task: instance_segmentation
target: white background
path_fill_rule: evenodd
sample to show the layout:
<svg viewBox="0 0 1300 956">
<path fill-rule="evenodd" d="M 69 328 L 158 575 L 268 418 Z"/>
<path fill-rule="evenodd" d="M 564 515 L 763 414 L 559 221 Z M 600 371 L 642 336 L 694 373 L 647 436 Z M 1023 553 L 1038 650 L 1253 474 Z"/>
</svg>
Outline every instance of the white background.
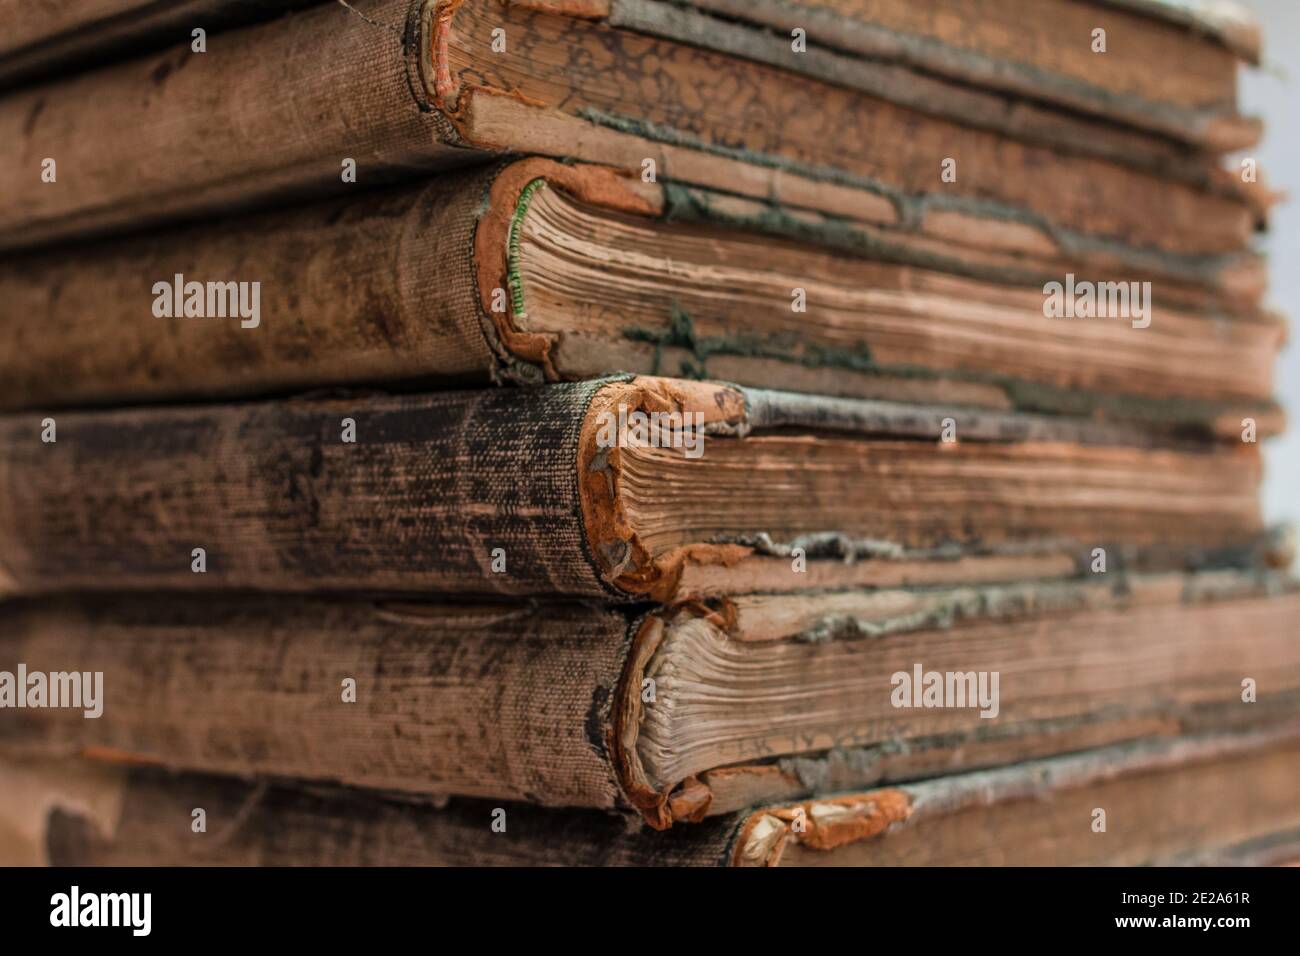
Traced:
<svg viewBox="0 0 1300 956">
<path fill-rule="evenodd" d="M 1289 193 L 1291 199 L 1276 208 L 1262 246 L 1269 256 L 1271 301 L 1292 319 L 1292 336 L 1277 366 L 1277 393 L 1290 421 L 1287 435 L 1270 440 L 1265 447 L 1264 510 L 1269 522 L 1288 521 L 1300 526 L 1300 341 L 1300 221 L 1300 0 L 1238 0 L 1244 6 L 1254 11 L 1264 29 L 1264 68 L 1242 71 L 1239 97 L 1243 113 L 1261 116 L 1267 126 L 1262 146 L 1252 151 L 1269 186 Z"/>
</svg>

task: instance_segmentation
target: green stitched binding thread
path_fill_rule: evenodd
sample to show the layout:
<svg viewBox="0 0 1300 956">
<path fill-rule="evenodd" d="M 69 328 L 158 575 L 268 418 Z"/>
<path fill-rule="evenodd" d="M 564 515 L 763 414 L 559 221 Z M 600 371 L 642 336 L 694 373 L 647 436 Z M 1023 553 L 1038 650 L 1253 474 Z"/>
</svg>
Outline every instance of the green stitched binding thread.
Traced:
<svg viewBox="0 0 1300 956">
<path fill-rule="evenodd" d="M 546 180 L 541 177 L 528 182 L 520 193 L 509 227 L 507 245 L 508 254 L 507 269 L 507 283 L 512 313 L 515 318 L 521 319 L 525 317 L 524 293 L 520 265 L 521 228 L 532 198 L 537 191 L 546 185 Z"/>
</svg>

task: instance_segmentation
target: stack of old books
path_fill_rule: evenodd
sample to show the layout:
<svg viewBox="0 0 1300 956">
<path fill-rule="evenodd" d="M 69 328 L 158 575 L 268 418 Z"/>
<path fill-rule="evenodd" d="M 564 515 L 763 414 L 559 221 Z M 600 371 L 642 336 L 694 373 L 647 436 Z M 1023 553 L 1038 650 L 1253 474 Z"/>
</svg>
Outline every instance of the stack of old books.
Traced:
<svg viewBox="0 0 1300 956">
<path fill-rule="evenodd" d="M 0 212 L 0 757 L 0 851 L 10 863 L 1141 863 L 1186 859 L 1275 860 L 1300 851 L 1300 596 L 1282 571 L 1288 548 L 1258 512 L 1259 442 L 1282 427 L 1270 380 L 1284 325 L 1262 306 L 1264 265 L 1250 246 L 1272 199 L 1251 159 L 1225 164 L 1260 133 L 1234 106 L 1237 65 L 1257 57 L 1258 33 L 1242 18 L 1162 0 L 691 0 L 354 0 L 350 3 L 45 3 L 49 16 L 0 2 L 0 156 L 9 179 Z"/>
</svg>

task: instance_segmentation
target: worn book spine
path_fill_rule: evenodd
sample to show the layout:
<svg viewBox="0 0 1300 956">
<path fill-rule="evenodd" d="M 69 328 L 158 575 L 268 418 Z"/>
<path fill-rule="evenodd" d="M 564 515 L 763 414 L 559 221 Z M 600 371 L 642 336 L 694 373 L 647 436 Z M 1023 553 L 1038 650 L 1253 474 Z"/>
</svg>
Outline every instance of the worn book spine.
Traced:
<svg viewBox="0 0 1300 956">
<path fill-rule="evenodd" d="M 1247 198 L 971 128 L 778 68 L 572 16 L 486 0 L 359 0 L 348 5 L 327 4 L 266 24 L 225 33 L 202 55 L 186 47 L 16 93 L 0 104 L 0 161 L 40 170 L 47 181 L 23 190 L 0 211 L 0 249 L 24 245 L 303 194 L 330 195 L 390 178 L 471 161 L 476 153 L 510 151 L 598 161 L 638 171 L 649 158 L 669 178 L 766 197 L 813 180 L 839 185 L 900 227 L 943 235 L 960 234 L 972 221 L 1013 223 L 1020 242 L 1061 249 L 1094 241 L 1188 255 L 1217 255 L 1245 249 L 1258 215 Z M 933 166 L 957 144 L 964 166 L 954 188 L 936 192 Z M 503 56 L 493 49 L 495 30 L 516 38 Z M 715 93 L 720 87 L 738 91 L 724 102 Z"/>
<path fill-rule="evenodd" d="M 0 761 L 5 786 L 0 793 L 0 864 L 70 866 L 215 865 L 276 866 L 481 866 L 720 865 L 741 820 L 727 817 L 662 833 L 639 825 L 622 815 L 493 801 L 454 800 L 442 807 L 348 790 L 243 781 L 235 778 L 174 775 L 135 768 L 80 763 L 14 762 Z M 204 810 L 204 833 L 193 832 L 195 807 Z"/>
<path fill-rule="evenodd" d="M 465 795 L 545 804 L 636 810 L 658 829 L 762 803 L 1004 763 L 1130 739 L 1166 737 L 1202 728 L 1293 720 L 1300 709 L 1300 647 L 1287 628 L 1300 610 L 1300 595 L 1262 597 L 1249 579 L 1202 582 L 1135 578 L 1130 590 L 1075 583 L 1021 584 L 947 590 L 775 599 L 759 596 L 636 613 L 569 605 L 502 607 L 240 598 L 77 599 L 0 608 L 0 752 L 32 759 L 77 755 L 200 772 L 332 782 L 430 797 Z M 711 759 L 676 750 L 675 714 L 698 704 L 697 654 L 728 655 L 739 663 L 714 689 L 723 698 L 745 686 L 755 693 L 746 733 L 733 732 Z M 893 705 L 893 677 L 920 662 L 933 673 L 966 670 L 979 660 L 1001 674 L 996 714 L 988 720 L 977 710 L 900 710 Z M 90 681 L 76 701 L 13 709 L 30 690 L 18 674 L 68 674 Z M 794 656 L 800 661 L 788 687 L 755 691 L 754 676 Z M 1241 704 L 1241 674 L 1268 690 L 1260 704 Z M 6 697 L 4 683 L 22 684 Z"/>
<path fill-rule="evenodd" d="M 262 600 L 148 597 L 135 601 L 70 601 L 54 607 L 12 605 L 1 608 L 0 670 L 13 674 L 20 661 L 30 672 L 75 669 L 102 673 L 100 716 L 69 724 L 73 709 L 0 710 L 0 749 L 29 756 L 85 753 L 110 762 L 122 760 L 236 775 L 270 775 L 434 796 L 461 794 L 546 804 L 614 808 L 622 801 L 611 745 L 612 712 L 633 630 L 618 611 L 571 605 L 537 607 L 402 605 L 277 598 Z"/>
<path fill-rule="evenodd" d="M 734 241 L 770 242 L 774 261 L 846 262 L 857 296 L 879 289 L 896 310 L 943 309 L 909 279 L 908 266 L 921 266 L 920 281 L 945 289 L 943 302 L 963 296 L 961 279 L 946 287 L 941 272 L 972 276 L 982 294 L 1011 285 L 1013 296 L 1059 276 L 1087 267 L 1046 261 L 1036 266 L 967 261 L 957 245 L 945 256 L 889 242 L 862 227 L 801 222 L 777 204 L 752 208 L 720 193 L 648 184 L 608 167 L 534 158 L 439 176 L 424 185 L 113 241 L 87 243 L 54 257 L 38 251 L 0 263 L 0 298 L 11 312 L 8 334 L 0 345 L 0 407 L 66 406 L 248 395 L 358 383 L 511 381 L 529 383 L 681 367 L 738 382 L 853 395 L 986 405 L 1134 420 L 1165 430 L 1199 428 L 1237 436 L 1242 418 L 1254 418 L 1263 437 L 1278 428 L 1267 371 L 1282 326 L 1227 286 L 1213 292 L 1167 276 L 1157 280 L 1162 314 L 1142 345 L 1156 355 L 1201 339 L 1222 366 L 1140 382 L 1143 396 L 1123 394 L 1132 378 L 1094 373 L 1096 357 L 1073 372 L 1030 367 L 1023 378 L 991 370 L 1010 338 L 978 308 L 944 320 L 996 339 L 979 361 L 963 365 L 922 337 L 904 338 L 922 353 L 901 370 L 877 357 L 877 343 L 897 349 L 896 319 L 857 316 L 862 336 L 848 359 L 833 315 L 791 345 L 789 332 L 750 333 L 740 305 L 720 313 L 707 296 L 674 296 L 656 324 L 615 315 L 594 333 L 579 305 L 551 307 L 544 323 L 529 313 L 536 292 L 521 267 L 536 229 L 529 211 L 554 194 L 634 229 L 643 222 L 680 239 L 698 239 L 723 226 Z M 1097 350 L 1093 330 L 1067 329 Z M 619 303 L 623 282 L 615 281 L 609 301 Z"/>
<path fill-rule="evenodd" d="M 590 558 L 579 495 L 576 465 L 585 412 L 601 383 L 579 383 L 540 390 L 491 390 L 379 399 L 271 402 L 266 404 L 57 415 L 55 442 L 29 442 L 30 418 L 0 424 L 5 452 L 0 472 L 5 501 L 0 506 L 0 578 L 6 591 L 139 587 L 531 593 L 614 596 Z M 495 548 L 509 559 L 504 572 L 492 572 Z"/>
<path fill-rule="evenodd" d="M 407 13 L 418 13 L 418 5 L 399 0 L 359 0 L 356 10 L 332 2 L 265 24 L 213 35 L 204 54 L 194 53 L 188 41 L 160 53 L 17 92 L 0 102 L 0 155 L 25 165 L 52 158 L 45 183 L 15 192 L 0 214 L 0 245 L 5 247 L 219 210 L 223 215 L 255 198 L 345 194 L 360 187 L 342 180 L 349 159 L 362 186 L 401 172 L 411 173 L 470 161 L 469 153 L 443 144 L 456 139 L 448 120 L 437 110 L 421 110 L 417 58 L 407 53 Z"/>
<path fill-rule="evenodd" d="M 171 47 L 182 41 L 193 43 L 195 28 L 206 34 L 237 24 L 273 18 L 285 12 L 308 5 L 314 0 L 146 0 L 42 0 L 38 10 L 24 0 L 0 1 L 0 88 L 80 70 L 152 48 Z"/>
<path fill-rule="evenodd" d="M 986 771 L 733 814 L 665 832 L 630 825 L 621 817 L 587 810 L 552 810 L 519 804 L 454 800 L 442 808 L 353 791 L 299 787 L 79 763 L 5 762 L 6 787 L 0 795 L 0 854 L 6 863 L 65 866 L 321 865 L 456 866 L 519 865 L 764 866 L 787 865 L 1164 865 L 1211 853 L 1240 862 L 1294 852 L 1300 824 L 1299 727 L 1273 731 L 1124 745 Z M 1106 830 L 1093 830 L 1096 808 L 1107 809 Z M 195 808 L 203 809 L 203 831 L 195 829 Z"/>
<path fill-rule="evenodd" d="M 0 418 L 0 594 L 123 588 L 389 591 L 565 595 L 670 600 L 688 567 L 732 565 L 761 550 L 783 555 L 819 552 L 828 537 L 844 555 L 947 555 L 974 547 L 1017 549 L 1051 537 L 1069 542 L 1102 541 L 1113 547 L 1246 548 L 1262 531 L 1256 494 L 1260 470 L 1255 446 L 1157 448 L 1142 430 L 1096 422 L 797 395 L 709 383 L 632 377 L 520 389 L 44 415 L 31 413 Z M 684 468 L 734 468 L 766 446 L 743 444 L 750 433 L 790 431 L 808 434 L 798 453 L 857 454 L 873 473 L 877 508 L 813 520 L 797 509 L 732 519 L 742 529 L 659 547 L 646 539 L 647 520 L 631 506 L 639 480 L 661 501 L 692 504 L 689 480 L 633 471 L 638 448 L 653 447 L 622 424 L 632 414 L 677 416 L 679 439 L 687 416 L 701 455 L 673 448 L 666 459 Z M 907 480 L 955 467 L 952 481 L 976 495 L 988 465 L 1004 474 L 1002 496 L 969 513 L 953 507 L 949 485 L 928 481 L 924 500 Z M 1155 499 L 1142 465 L 1157 469 L 1189 499 Z M 1059 507 L 1061 462 L 1070 459 L 1075 508 Z M 962 444 L 940 442 L 945 428 L 960 429 Z M 818 432 L 855 441 L 818 446 Z M 887 515 L 906 506 L 908 515 L 894 524 Z M 1182 514 L 1197 502 L 1195 526 Z"/>
<path fill-rule="evenodd" d="M 189 397 L 212 398 L 393 381 L 488 382 L 499 360 L 487 312 L 478 299 L 474 238 L 493 173 L 481 171 L 441 176 L 416 191 L 375 190 L 358 199 L 302 206 L 280 213 L 80 248 L 67 255 L 36 254 L 9 259 L 0 269 L 0 292 L 16 326 L 0 347 L 0 403 L 7 406 L 121 404 Z"/>
</svg>

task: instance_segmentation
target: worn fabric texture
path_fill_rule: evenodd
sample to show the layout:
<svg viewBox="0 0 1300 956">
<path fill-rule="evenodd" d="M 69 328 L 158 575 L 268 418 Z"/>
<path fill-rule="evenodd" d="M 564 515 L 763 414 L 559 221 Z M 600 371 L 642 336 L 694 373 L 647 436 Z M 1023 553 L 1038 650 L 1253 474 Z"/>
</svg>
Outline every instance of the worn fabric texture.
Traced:
<svg viewBox="0 0 1300 956">
<path fill-rule="evenodd" d="M 478 299 L 474 270 L 474 233 L 494 172 L 481 169 L 439 177 L 417 189 L 370 192 L 366 196 L 212 224 L 158 232 L 121 241 L 87 243 L 54 256 L 38 252 L 0 262 L 0 297 L 9 313 L 8 332 L 0 342 L 0 406 L 9 408 L 227 396 L 406 379 L 468 377 L 485 384 L 494 361 Z M 214 299 L 222 314 L 184 315 L 185 300 L 176 301 L 179 287 L 196 282 L 206 311 L 209 284 L 223 284 Z M 251 318 L 253 283 L 257 283 L 257 315 Z M 231 297 L 223 285 L 236 282 L 243 284 Z"/>
<path fill-rule="evenodd" d="M 725 863 L 730 842 L 743 817 L 739 815 L 659 833 L 628 817 L 591 810 L 555 810 L 520 804 L 454 800 L 444 808 L 345 791 L 327 791 L 252 784 L 227 778 L 179 776 L 137 771 L 115 784 L 119 788 L 120 812 L 113 820 L 93 819 L 70 799 L 53 801 L 44 820 L 42 850 L 51 865 L 206 865 L 315 866 L 324 865 L 443 866 L 532 865 L 717 865 Z M 200 838 L 189 833 L 193 807 L 206 809 L 208 831 Z M 10 810 L 0 797 L 0 820 Z"/>
<path fill-rule="evenodd" d="M 224 215 L 254 199 L 274 195 L 280 199 L 303 193 L 343 196 L 390 176 L 447 166 L 483 155 L 442 145 L 455 137 L 443 115 L 425 108 L 418 79 L 418 23 L 407 23 L 419 5 L 402 0 L 356 0 L 351 7 L 329 2 L 280 20 L 209 37 L 207 53 L 194 53 L 188 43 L 161 53 L 21 91 L 0 102 L 0 158 L 14 169 L 41 170 L 44 157 L 56 160 L 57 181 L 12 190 L 0 211 L 0 247 L 38 243 L 46 239 L 217 211 Z M 356 161 L 356 183 L 343 182 L 344 160 Z"/>
<path fill-rule="evenodd" d="M 619 793 L 608 748 L 612 706 L 629 639 L 627 619 L 615 611 L 585 606 L 439 606 L 265 598 L 184 598 L 152 596 L 140 600 L 72 599 L 43 606 L 19 603 L 0 606 L 0 669 L 12 672 L 19 661 L 33 670 L 102 672 L 101 715 L 88 720 L 77 707 L 11 712 L 0 724 L 0 749 L 11 755 L 121 754 L 179 769 L 324 781 L 429 795 L 460 794 L 552 804 L 614 808 Z"/>
<path fill-rule="evenodd" d="M 429 395 L 57 414 L 57 442 L 41 441 L 41 419 L 30 414 L 0 419 L 0 592 L 114 588 L 315 590 L 610 595 L 588 555 L 578 491 L 577 450 L 585 410 L 601 381 L 525 390 L 490 390 Z M 197 548 L 204 548 L 205 572 L 194 572 Z M 343 440 L 355 426 L 355 442 Z"/>
<path fill-rule="evenodd" d="M 203 27 L 209 34 L 235 24 L 273 18 L 295 8 L 303 7 L 319 0 L 0 0 L 0 88 L 38 78 L 56 76 L 58 72 L 83 70 L 107 60 L 137 53 L 151 47 L 168 47 L 183 39 L 188 40 L 194 27 Z"/>
</svg>

